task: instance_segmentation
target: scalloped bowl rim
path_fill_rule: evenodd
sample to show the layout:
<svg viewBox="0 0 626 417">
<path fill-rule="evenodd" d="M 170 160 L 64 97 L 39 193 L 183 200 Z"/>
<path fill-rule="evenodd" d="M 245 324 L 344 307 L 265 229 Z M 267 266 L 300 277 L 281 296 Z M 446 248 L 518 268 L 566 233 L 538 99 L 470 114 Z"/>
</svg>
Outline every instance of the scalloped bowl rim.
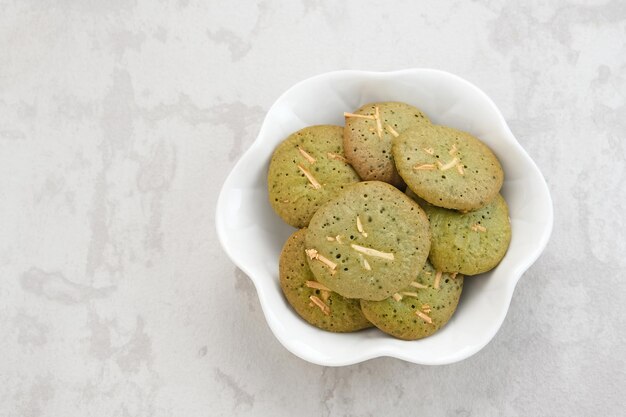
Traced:
<svg viewBox="0 0 626 417">
<path fill-rule="evenodd" d="M 417 68 L 396 71 L 382 72 L 347 70 L 328 72 L 300 81 L 282 94 L 269 109 L 256 139 L 235 165 L 223 185 L 217 202 L 216 217 L 216 228 L 221 245 L 234 264 L 244 272 L 254 283 L 264 315 L 273 333 L 285 348 L 300 358 L 316 364 L 328 366 L 341 366 L 359 363 L 373 358 L 388 356 L 419 364 L 432 365 L 449 364 L 468 358 L 479 351 L 492 340 L 504 321 L 517 283 L 522 275 L 538 258 L 548 243 L 553 228 L 553 207 L 548 187 L 539 169 L 517 141 L 496 105 L 485 93 L 473 84 L 451 73 L 434 69 Z M 450 84 L 465 91 L 464 99 L 469 97 L 485 108 L 485 114 L 496 119 L 489 127 L 497 129 L 500 140 L 515 152 L 515 156 L 526 169 L 527 175 L 532 175 L 532 192 L 520 198 L 534 198 L 535 209 L 533 222 L 537 235 L 529 242 L 525 242 L 523 248 L 528 247 L 524 257 L 507 266 L 506 280 L 498 284 L 499 311 L 494 311 L 481 339 L 455 351 L 438 355 L 433 348 L 423 351 L 417 351 L 412 344 L 420 343 L 433 337 L 411 342 L 400 341 L 387 336 L 371 336 L 376 330 L 365 330 L 367 337 L 363 337 L 364 331 L 350 334 L 329 334 L 344 337 L 356 337 L 353 342 L 360 350 L 335 352 L 322 352 L 323 348 L 312 348 L 300 339 L 292 337 L 290 332 L 320 332 L 297 317 L 289 325 L 284 324 L 285 316 L 278 317 L 275 308 L 277 301 L 275 292 L 280 290 L 277 284 L 277 259 L 266 268 L 275 269 L 272 283 L 268 281 L 265 270 L 249 261 L 250 253 L 241 249 L 242 239 L 232 239 L 229 233 L 236 229 L 227 225 L 243 219 L 234 217 L 233 210 L 238 209 L 244 214 L 239 217 L 246 217 L 244 200 L 249 199 L 253 205 L 259 195 L 250 196 L 251 189 L 239 189 L 236 184 L 242 181 L 242 174 L 254 166 L 260 176 L 268 161 L 256 161 L 257 149 L 270 140 L 274 141 L 270 154 L 279 138 L 268 139 L 268 133 L 277 122 L 275 112 L 285 112 L 286 104 L 290 97 L 307 90 L 308 85 L 317 87 L 338 80 L 355 80 L 375 87 L 379 83 L 393 83 L 395 79 L 409 80 L 420 77 Z M 250 224 L 251 218 L 242 220 L 247 232 L 256 232 L 251 239 L 262 239 L 259 224 Z M 257 203 L 270 207 L 265 192 L 265 201 Z M 513 226 L 513 237 L 522 232 Z M 267 228 L 283 228 L 277 222 Z M 507 166 L 503 162 L 506 186 Z M 282 233 L 284 238 L 291 232 L 286 229 Z M 291 106 L 298 106 L 299 101 L 294 101 Z M 511 189 L 510 196 L 516 196 L 515 191 Z M 333 344 L 331 335 L 327 344 Z M 359 101 L 364 104 L 363 93 Z M 408 102 L 422 108 L 419 103 Z M 432 114 L 426 112 L 432 119 L 436 121 Z M 325 337 L 322 332 L 315 337 Z M 274 298 L 274 304 L 270 303 L 269 298 Z M 453 126 L 460 129 L 468 126 Z M 446 335 L 453 340 L 455 335 Z M 295 117 L 287 114 L 286 119 Z M 508 258 L 508 252 L 501 264 Z M 263 175 L 264 185 L 267 178 Z M 459 115 L 453 116 L 462 119 Z"/>
</svg>

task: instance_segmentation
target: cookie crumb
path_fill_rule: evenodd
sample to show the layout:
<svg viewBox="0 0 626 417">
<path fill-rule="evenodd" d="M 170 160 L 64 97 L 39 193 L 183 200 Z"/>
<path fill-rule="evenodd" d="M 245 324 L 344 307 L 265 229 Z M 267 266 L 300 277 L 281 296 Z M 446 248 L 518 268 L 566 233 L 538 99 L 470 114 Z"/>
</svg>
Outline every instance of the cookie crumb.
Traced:
<svg viewBox="0 0 626 417">
<path fill-rule="evenodd" d="M 315 163 L 316 161 L 316 159 L 299 146 L 298 145 L 298 149 L 299 151 L 306 160 L 311 164 Z"/>
<path fill-rule="evenodd" d="M 392 297 L 395 301 L 400 302 L 402 299 L 403 298 L 401 294 L 397 293 L 394 293 L 392 296 Z"/>
<path fill-rule="evenodd" d="M 414 281 L 410 283 L 410 285 L 416 288 L 421 289 L 425 289 L 429 287 L 427 286 L 422 284 L 415 281 Z"/>
<path fill-rule="evenodd" d="M 437 270 L 439 271 L 436 272 L 433 288 L 438 289 L 439 289 L 442 276 L 442 271 Z"/>
<path fill-rule="evenodd" d="M 322 284 L 316 281 L 307 280 L 305 283 L 306 287 L 314 289 L 318 289 L 324 291 L 330 291 L 330 289 Z"/>
<path fill-rule="evenodd" d="M 310 300 L 318 307 L 320 308 L 322 312 L 326 315 L 330 315 L 330 308 L 321 300 L 316 296 L 309 296 Z"/>
<path fill-rule="evenodd" d="M 342 241 L 343 237 L 341 235 L 337 235 L 335 238 L 335 239 L 339 244 L 343 244 L 344 242 Z"/>
<path fill-rule="evenodd" d="M 426 322 L 430 324 L 432 324 L 432 320 L 429 316 L 424 313 L 420 311 L 416 311 L 416 315 Z"/>
<path fill-rule="evenodd" d="M 386 130 L 388 130 L 390 134 L 394 136 L 394 137 L 398 137 L 399 135 L 399 134 L 393 127 L 388 124 L 385 125 Z"/>
<path fill-rule="evenodd" d="M 455 272 L 450 275 L 450 276 L 452 279 L 456 279 L 458 272 Z"/>
<path fill-rule="evenodd" d="M 393 253 L 389 253 L 383 252 L 370 248 L 369 248 L 354 244 L 351 244 L 351 247 L 357 251 L 362 253 L 366 255 L 377 257 L 389 260 L 394 260 L 395 258 Z"/>
<path fill-rule="evenodd" d="M 424 304 L 421 306 L 421 310 L 425 313 L 430 313 L 431 311 L 431 306 L 428 304 Z"/>
<path fill-rule="evenodd" d="M 423 148 L 423 151 L 430 155 L 434 155 L 434 150 L 431 146 L 430 148 Z"/>
<path fill-rule="evenodd" d="M 449 155 L 454 156 L 456 154 L 457 150 L 456 144 L 453 144 L 452 148 L 449 151 Z"/>
<path fill-rule="evenodd" d="M 375 120 L 375 116 L 371 115 L 364 115 L 351 113 L 345 112 L 343 113 L 345 118 L 353 117 L 356 118 L 361 118 L 366 119 Z"/>
<path fill-rule="evenodd" d="M 347 159 L 341 155 L 334 153 L 328 152 L 327 154 L 328 158 L 341 161 L 345 163 L 348 163 Z"/>
<path fill-rule="evenodd" d="M 303 174 L 304 174 L 311 184 L 311 186 L 315 189 L 321 189 L 322 185 L 313 177 L 313 175 L 300 165 L 298 165 L 298 167 Z"/>
</svg>

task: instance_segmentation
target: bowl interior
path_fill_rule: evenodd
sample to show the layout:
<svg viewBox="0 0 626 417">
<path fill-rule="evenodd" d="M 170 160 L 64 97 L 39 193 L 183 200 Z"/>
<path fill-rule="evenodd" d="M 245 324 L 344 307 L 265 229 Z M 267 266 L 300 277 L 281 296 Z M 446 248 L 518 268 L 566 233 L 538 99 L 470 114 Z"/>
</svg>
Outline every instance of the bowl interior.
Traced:
<svg viewBox="0 0 626 417">
<path fill-rule="evenodd" d="M 492 339 L 505 317 L 515 285 L 520 276 L 536 259 L 547 243 L 552 225 L 552 205 L 547 187 L 538 169 L 515 139 L 492 101 L 475 86 L 451 74 L 437 70 L 417 69 L 386 73 L 343 71 L 329 73 L 306 80 L 292 87 L 277 100 L 268 113 L 257 139 L 237 164 L 224 184 L 218 203 L 216 222 L 219 236 L 224 248 L 232 259 L 254 282 L 268 323 L 277 337 L 291 352 L 311 362 L 327 365 L 344 365 L 379 356 L 392 356 L 421 364 L 440 364 L 458 361 L 478 351 Z M 485 142 L 500 159 L 505 173 L 502 193 L 509 205 L 512 228 L 512 240 L 507 254 L 497 268 L 481 276 L 467 278 L 458 311 L 446 326 L 429 338 L 411 342 L 396 340 L 374 329 L 348 334 L 334 334 L 314 328 L 298 317 L 283 298 L 278 282 L 278 258 L 283 244 L 294 229 L 284 223 L 273 211 L 268 201 L 266 181 L 269 162 L 274 148 L 291 133 L 304 127 L 317 124 L 344 124 L 343 112 L 356 110 L 362 104 L 373 101 L 401 101 L 414 105 L 424 111 L 434 123 L 443 124 L 470 132 Z"/>
</svg>

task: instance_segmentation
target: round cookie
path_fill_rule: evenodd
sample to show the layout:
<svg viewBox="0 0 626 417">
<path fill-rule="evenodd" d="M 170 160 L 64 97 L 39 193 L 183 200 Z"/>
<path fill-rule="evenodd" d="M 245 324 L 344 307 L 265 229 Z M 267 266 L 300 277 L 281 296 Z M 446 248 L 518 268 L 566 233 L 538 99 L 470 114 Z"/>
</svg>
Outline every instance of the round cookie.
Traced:
<svg viewBox="0 0 626 417">
<path fill-rule="evenodd" d="M 463 287 L 463 277 L 459 274 L 447 274 L 436 271 L 431 264 L 427 262 L 415 280 L 408 286 L 388 299 L 380 301 L 371 301 L 361 300 L 361 308 L 365 316 L 378 328 L 384 332 L 398 338 L 406 340 L 415 340 L 431 335 L 446 324 L 456 310 Z"/>
<path fill-rule="evenodd" d="M 438 207 L 426 203 L 420 204 L 430 219 L 432 241 L 429 259 L 437 269 L 448 272 L 459 272 L 465 275 L 476 275 L 493 269 L 503 258 L 508 248 L 511 238 L 511 228 L 507 204 L 502 196 L 498 194 L 493 201 L 484 208 L 471 212 L 463 213 Z"/>
<path fill-rule="evenodd" d="M 272 157 L 268 173 L 268 184 L 269 200 L 275 212 L 286 222 L 292 226 L 299 228 L 307 226 L 312 216 L 322 204 L 337 196 L 346 184 L 357 182 L 361 179 L 343 156 L 343 130 L 341 126 L 319 125 L 305 128 L 292 134 L 277 147 Z"/>
<path fill-rule="evenodd" d="M 359 301 L 345 298 L 336 293 L 329 290 L 315 280 L 307 264 L 304 243 L 305 229 L 301 229 L 292 234 L 288 239 L 284 246 L 279 259 L 279 266 L 280 286 L 287 300 L 301 317 L 309 323 L 319 328 L 334 332 L 351 332 L 372 326 L 370 322 L 365 318 L 360 309 Z"/>
<path fill-rule="evenodd" d="M 468 133 L 450 127 L 431 125 L 407 130 L 394 140 L 392 150 L 398 171 L 411 190 L 426 201 L 437 206 L 464 211 L 478 209 L 490 203 L 498 193 L 503 182 L 503 172 L 499 161 L 490 149 L 479 140 Z"/>
<path fill-rule="evenodd" d="M 392 186 L 383 182 L 373 181 L 347 186 L 343 193 L 320 208 L 311 220 L 305 239 L 308 263 L 317 280 L 334 291 L 348 298 L 360 298 L 370 300 L 382 300 L 404 287 L 414 278 L 415 271 L 420 270 L 425 262 L 430 248 L 430 232 L 427 217 L 423 211 L 415 202 Z"/>
<path fill-rule="evenodd" d="M 391 150 L 392 140 L 400 133 L 409 128 L 431 123 L 429 119 L 417 108 L 401 102 L 382 102 L 366 104 L 353 113 L 346 113 L 346 118 L 344 130 L 344 145 L 346 157 L 363 180 L 376 180 L 389 183 L 401 189 L 404 184 L 395 167 Z"/>
</svg>

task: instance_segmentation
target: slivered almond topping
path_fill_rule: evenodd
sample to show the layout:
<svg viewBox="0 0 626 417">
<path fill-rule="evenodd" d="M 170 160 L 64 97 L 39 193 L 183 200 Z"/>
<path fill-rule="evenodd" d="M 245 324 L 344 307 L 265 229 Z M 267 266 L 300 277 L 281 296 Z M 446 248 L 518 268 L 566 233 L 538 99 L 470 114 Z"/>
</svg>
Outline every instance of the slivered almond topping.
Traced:
<svg viewBox="0 0 626 417">
<path fill-rule="evenodd" d="M 395 137 L 398 137 L 399 135 L 399 134 L 391 125 L 387 124 L 386 123 L 385 127 L 388 132 Z"/>
<path fill-rule="evenodd" d="M 330 308 L 321 300 L 316 296 L 309 296 L 310 300 L 316 305 L 320 308 L 325 315 L 330 315 Z"/>
<path fill-rule="evenodd" d="M 427 286 L 422 284 L 415 281 L 414 281 L 410 283 L 410 285 L 416 288 L 420 289 L 424 289 L 428 288 Z"/>
<path fill-rule="evenodd" d="M 418 294 L 416 292 L 402 292 L 400 293 L 404 296 L 412 297 L 416 297 L 414 298 L 418 297 Z"/>
<path fill-rule="evenodd" d="M 435 277 L 433 288 L 438 289 L 439 289 L 442 276 L 442 271 L 437 271 Z"/>
<path fill-rule="evenodd" d="M 328 152 L 327 154 L 328 158 L 341 161 L 346 163 L 348 162 L 346 158 L 344 156 L 334 153 Z"/>
<path fill-rule="evenodd" d="M 366 115 L 356 114 L 352 113 L 344 112 L 344 117 L 349 118 L 349 117 L 360 118 L 366 119 L 375 120 L 375 116 L 371 115 Z"/>
<path fill-rule="evenodd" d="M 330 291 L 330 289 L 322 284 L 316 281 L 307 280 L 305 283 L 306 287 L 310 288 L 317 289 L 324 291 Z"/>
<path fill-rule="evenodd" d="M 291 201 L 288 199 L 286 199 L 281 202 L 285 203 L 289 203 Z"/>
<path fill-rule="evenodd" d="M 458 272 L 455 272 L 450 275 L 452 279 L 456 279 Z"/>
<path fill-rule="evenodd" d="M 331 292 L 322 290 L 321 293 L 322 300 L 325 302 L 327 302 L 329 298 Z"/>
<path fill-rule="evenodd" d="M 464 175 L 464 171 L 463 167 L 460 163 L 456 165 L 456 168 L 458 172 L 460 175 Z"/>
<path fill-rule="evenodd" d="M 428 153 L 426 154 L 434 155 L 434 149 L 432 148 L 423 148 L 424 152 Z"/>
<path fill-rule="evenodd" d="M 402 295 L 398 293 L 394 293 L 392 296 L 393 299 L 398 302 L 402 300 Z"/>
<path fill-rule="evenodd" d="M 303 174 L 304 174 L 311 184 L 311 186 L 315 189 L 321 189 L 322 185 L 314 178 L 312 174 L 299 164 L 298 167 Z"/>
<path fill-rule="evenodd" d="M 337 239 L 331 236 L 327 236 L 326 239 L 328 241 L 334 241 Z"/>
<path fill-rule="evenodd" d="M 419 165 L 415 165 L 413 168 L 413 170 L 435 170 L 437 169 L 435 165 L 433 164 L 423 164 Z"/>
<path fill-rule="evenodd" d="M 316 162 L 316 159 L 308 153 L 305 150 L 298 146 L 298 150 L 307 161 L 312 164 Z"/>
<path fill-rule="evenodd" d="M 337 264 L 331 261 L 322 255 L 318 253 L 319 252 L 315 249 L 306 249 L 305 251 L 307 255 L 310 259 L 315 260 L 317 260 L 321 262 L 329 268 L 332 270 L 331 275 L 334 275 L 335 270 L 337 266 Z"/>
<path fill-rule="evenodd" d="M 375 106 L 375 116 L 377 132 L 379 138 L 382 138 L 382 126 L 380 118 L 380 114 L 378 106 Z"/>
<path fill-rule="evenodd" d="M 432 324 L 432 319 L 427 315 L 420 311 L 416 311 L 416 315 L 426 322 L 430 324 Z"/>
<path fill-rule="evenodd" d="M 457 150 L 456 144 L 453 144 L 452 148 L 449 151 L 449 155 L 453 156 L 454 155 L 455 155 L 458 149 Z"/>
<path fill-rule="evenodd" d="M 429 304 L 424 304 L 421 306 L 421 310 L 425 313 L 429 313 L 431 312 L 431 308 Z"/>
<path fill-rule="evenodd" d="M 368 270 L 369 272 L 371 269 L 371 267 L 368 261 L 364 258 L 362 254 L 359 253 L 358 255 L 359 255 L 360 262 L 364 269 Z"/>
<path fill-rule="evenodd" d="M 424 275 L 428 275 L 429 276 L 433 274 L 429 271 L 424 271 L 423 273 Z"/>
<path fill-rule="evenodd" d="M 439 168 L 441 171 L 445 171 L 447 170 L 455 167 L 459 161 L 459 159 L 455 157 L 454 159 L 449 162 L 445 164 L 443 164 L 439 161 L 437 161 L 438 166 L 439 164 Z"/>
<path fill-rule="evenodd" d="M 343 240 L 342 242 L 343 237 L 341 235 L 337 235 L 335 238 L 335 239 L 339 244 L 343 244 Z"/>
<path fill-rule="evenodd" d="M 357 214 L 356 222 L 357 226 L 357 230 L 364 236 L 362 237 L 367 237 L 368 235 L 364 230 L 359 216 Z"/>
<path fill-rule="evenodd" d="M 329 267 L 333 272 L 334 275 L 334 271 L 336 268 L 337 264 L 331 261 L 325 257 L 321 255 L 318 254 L 317 260 L 318 260 Z"/>
<path fill-rule="evenodd" d="M 394 260 L 394 254 L 392 253 L 388 253 L 379 251 L 374 249 L 361 246 L 355 244 L 351 244 L 351 247 L 357 251 L 366 255 L 371 256 L 377 257 L 389 260 Z"/>
<path fill-rule="evenodd" d="M 470 227 L 471 229 L 471 230 L 475 231 L 486 232 L 487 230 L 485 227 L 480 224 L 476 223 Z"/>
<path fill-rule="evenodd" d="M 369 271 L 371 271 L 372 268 L 371 267 L 368 261 L 366 260 L 368 259 L 363 259 L 363 265 L 364 269 L 365 269 Z"/>
</svg>

